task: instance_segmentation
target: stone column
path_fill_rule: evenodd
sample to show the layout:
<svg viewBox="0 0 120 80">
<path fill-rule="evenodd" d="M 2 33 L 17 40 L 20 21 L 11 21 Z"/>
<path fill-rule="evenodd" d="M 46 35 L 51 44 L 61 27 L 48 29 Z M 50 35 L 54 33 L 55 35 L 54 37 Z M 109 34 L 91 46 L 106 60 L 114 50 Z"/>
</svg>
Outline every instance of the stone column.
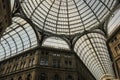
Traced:
<svg viewBox="0 0 120 80">
<path fill-rule="evenodd" d="M 38 50 L 36 50 L 35 53 L 35 61 L 34 65 L 39 65 L 39 63 L 40 53 L 39 55 L 40 51 Z"/>
</svg>

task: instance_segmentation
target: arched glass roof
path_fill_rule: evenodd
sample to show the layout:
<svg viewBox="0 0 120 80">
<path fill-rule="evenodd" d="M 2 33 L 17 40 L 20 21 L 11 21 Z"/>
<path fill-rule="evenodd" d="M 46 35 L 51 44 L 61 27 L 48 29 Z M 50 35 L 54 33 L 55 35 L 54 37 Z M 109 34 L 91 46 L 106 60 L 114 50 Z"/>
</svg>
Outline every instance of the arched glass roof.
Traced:
<svg viewBox="0 0 120 80">
<path fill-rule="evenodd" d="M 101 77 L 102 79 L 105 75 L 114 76 L 114 73 L 112 67 L 112 63 L 110 59 L 110 58 L 106 44 L 106 40 L 104 36 L 102 34 L 98 33 L 90 33 L 86 34 L 79 38 L 75 44 L 74 49 L 74 50 L 83 62 L 88 68 L 94 76 L 95 76 L 96 80 L 101 80 Z"/>
<path fill-rule="evenodd" d="M 68 42 L 66 42 L 62 39 L 58 37 L 49 37 L 44 41 L 42 46 L 44 46 L 54 48 L 63 49 L 70 50 L 69 45 L 66 43 Z"/>
<path fill-rule="evenodd" d="M 107 26 L 108 34 L 109 35 L 111 35 L 120 25 L 120 6 L 113 14 L 110 18 Z"/>
<path fill-rule="evenodd" d="M 70 36 L 69 39 L 71 39 L 70 42 L 72 46 L 71 40 L 72 41 L 73 39 L 73 44 L 75 39 L 74 50 L 80 58 L 88 68 L 95 77 L 98 80 L 99 80 L 105 75 L 110 75 L 114 76 L 111 62 L 106 44 L 106 38 L 103 36 L 102 31 L 98 30 L 94 31 L 97 26 L 105 20 L 107 16 L 111 13 L 114 6 L 117 1 L 118 0 L 18 0 L 19 2 L 15 7 L 16 11 L 13 15 L 17 14 L 25 18 L 25 16 L 31 21 L 27 21 L 19 17 L 13 17 L 12 21 L 12 25 L 8 27 L 0 41 L 0 59 L 4 59 L 13 55 L 18 54 L 22 52 L 35 47 L 38 46 L 36 34 L 33 28 L 31 27 L 37 26 L 40 30 L 38 31 L 45 32 L 58 35 L 74 35 L 80 33 L 82 33 L 80 38 L 76 41 L 77 36 L 74 38 Z M 65 40 L 59 37 L 50 37 L 49 35 L 49 37 L 45 39 L 42 45 L 43 46 L 51 47 L 55 48 L 64 49 L 70 49 L 69 46 Z M 117 20 L 117 16 L 116 18 L 111 19 L 110 23 L 108 24 L 109 26 L 114 24 L 115 23 L 112 24 L 112 21 Z M 13 5 L 15 0 L 11 0 L 11 9 L 12 11 L 14 5 Z M 110 33 L 113 28 L 114 27 L 109 27 L 108 26 Z M 32 26 L 28 23 L 32 21 L 34 26 Z M 94 29 L 93 32 L 89 33 L 90 29 Z M 119 15 L 119 11 L 114 14 Z M 114 22 L 118 24 L 120 23 L 116 22 Z M 18 4 L 20 4 L 20 8 L 19 6 Z"/>
<path fill-rule="evenodd" d="M 45 32 L 49 32 L 55 34 L 73 35 L 75 34 L 84 32 L 84 30 L 89 30 L 100 24 L 108 15 L 111 11 L 113 7 L 116 2 L 116 0 L 19 0 L 23 11 L 29 19 L 31 19 L 33 23 L 37 25 L 41 30 Z"/>
<path fill-rule="evenodd" d="M 28 49 L 32 48 L 36 46 L 37 46 L 37 40 L 36 35 L 32 27 L 23 19 L 19 17 L 14 17 L 12 20 L 12 25 L 7 28 L 2 37 L 0 43 L 0 59 L 4 59 L 11 56 L 27 50 Z"/>
</svg>

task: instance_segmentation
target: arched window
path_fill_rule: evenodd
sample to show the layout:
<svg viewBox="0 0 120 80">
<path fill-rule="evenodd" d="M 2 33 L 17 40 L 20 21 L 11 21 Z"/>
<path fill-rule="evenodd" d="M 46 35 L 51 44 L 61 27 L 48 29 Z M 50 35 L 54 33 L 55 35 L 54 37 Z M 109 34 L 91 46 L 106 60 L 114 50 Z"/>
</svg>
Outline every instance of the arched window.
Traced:
<svg viewBox="0 0 120 80">
<path fill-rule="evenodd" d="M 21 75 L 18 79 L 18 80 L 22 80 L 22 79 Z"/>
<path fill-rule="evenodd" d="M 31 74 L 28 74 L 27 76 L 27 80 L 31 80 L 32 78 Z"/>
<path fill-rule="evenodd" d="M 68 75 L 66 79 L 67 80 L 73 80 L 72 76 L 70 75 Z"/>
<path fill-rule="evenodd" d="M 41 73 L 41 75 L 40 80 L 47 80 L 47 74 L 45 73 Z"/>
<path fill-rule="evenodd" d="M 14 80 L 12 77 L 11 80 Z"/>
<path fill-rule="evenodd" d="M 42 57 L 40 60 L 40 65 L 48 66 L 48 58 L 46 57 Z"/>
<path fill-rule="evenodd" d="M 32 63 L 32 67 L 35 63 L 35 59 L 33 58 L 31 62 Z"/>
<path fill-rule="evenodd" d="M 29 59 L 29 66 L 33 66 L 35 63 L 35 59 L 33 58 L 31 59 Z"/>
<path fill-rule="evenodd" d="M 58 59 L 53 59 L 53 63 L 52 64 L 54 68 L 59 68 L 60 66 L 60 60 Z"/>
<path fill-rule="evenodd" d="M 65 49 L 69 50 L 70 49 L 68 44 L 64 39 L 57 37 L 48 37 L 46 40 L 45 39 L 42 45 L 42 46 L 47 47 L 45 46 L 49 47 L 61 49 Z"/>
<path fill-rule="evenodd" d="M 58 74 L 55 74 L 53 80 L 60 80 L 60 78 Z"/>
<path fill-rule="evenodd" d="M 25 68 L 26 67 L 25 64 L 26 66 L 26 61 L 22 61 L 21 64 L 21 69 Z"/>
</svg>

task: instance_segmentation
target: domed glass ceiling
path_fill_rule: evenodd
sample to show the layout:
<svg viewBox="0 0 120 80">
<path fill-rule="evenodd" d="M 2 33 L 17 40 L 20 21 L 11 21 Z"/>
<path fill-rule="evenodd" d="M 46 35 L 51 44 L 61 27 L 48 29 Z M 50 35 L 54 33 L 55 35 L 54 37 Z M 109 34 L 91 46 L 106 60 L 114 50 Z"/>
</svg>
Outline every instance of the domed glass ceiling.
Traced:
<svg viewBox="0 0 120 80">
<path fill-rule="evenodd" d="M 19 11 L 17 12 L 21 15 L 25 15 L 24 14 L 29 18 L 30 22 L 32 21 L 40 30 L 44 32 L 48 32 L 53 34 L 64 35 L 74 35 L 78 33 L 82 33 L 87 30 L 90 30 L 97 27 L 110 13 L 111 12 L 113 7 L 117 0 L 19 0 L 21 7 L 23 11 Z M 114 76 L 114 73 L 111 66 L 111 61 L 109 57 L 108 50 L 106 44 L 106 38 L 98 31 L 95 32 L 97 33 L 86 33 L 82 36 L 76 41 L 75 42 L 73 49 L 91 72 L 95 77 L 95 78 L 99 80 L 105 75 L 110 75 Z M 34 30 L 27 21 L 19 17 L 15 17 L 14 16 L 12 25 L 8 28 L 1 39 L 0 44 L 0 59 L 5 58 L 12 55 L 31 49 L 31 48 L 39 46 L 38 43 L 38 39 L 39 37 L 35 35 L 36 27 L 34 32 Z M 49 46 L 61 48 L 63 45 L 69 50 L 69 46 L 63 39 L 55 37 L 52 36 L 43 41 L 42 47 L 43 46 Z M 52 42 L 55 44 L 50 44 Z"/>
<path fill-rule="evenodd" d="M 75 34 L 84 32 L 85 30 L 89 30 L 94 28 L 102 22 L 108 15 L 111 11 L 113 7 L 116 2 L 116 0 L 19 0 L 23 11 L 29 19 L 31 19 L 33 23 L 43 31 L 45 32 L 49 32 L 53 34 L 57 34 L 62 35 L 60 34 L 67 35 L 73 35 Z"/>
</svg>

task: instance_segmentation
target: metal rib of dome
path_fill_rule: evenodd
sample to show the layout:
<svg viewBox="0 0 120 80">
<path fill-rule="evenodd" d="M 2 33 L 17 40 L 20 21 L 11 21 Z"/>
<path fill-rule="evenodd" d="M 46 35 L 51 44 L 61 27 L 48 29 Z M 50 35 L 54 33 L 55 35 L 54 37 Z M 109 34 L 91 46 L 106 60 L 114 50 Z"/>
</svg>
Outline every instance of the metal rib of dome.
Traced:
<svg viewBox="0 0 120 80">
<path fill-rule="evenodd" d="M 26 50 L 37 46 L 37 40 L 35 32 L 31 26 L 23 19 L 19 17 L 15 17 L 11 20 L 13 20 L 12 23 L 12 25 L 8 27 L 4 33 L 2 39 L 1 37 L 0 46 L 0 60 L 7 58 L 16 54 L 19 54 L 21 52 L 26 51 Z"/>
<path fill-rule="evenodd" d="M 107 75 L 108 76 L 114 77 L 114 73 L 112 67 L 112 62 L 111 62 L 107 47 L 106 43 L 106 39 L 105 38 L 102 34 L 98 33 L 89 33 L 87 34 L 86 34 L 79 38 L 75 44 L 74 49 L 77 54 L 84 63 L 94 76 L 95 76 L 96 80 L 102 80 L 103 77 Z"/>
<path fill-rule="evenodd" d="M 9 1 L 11 2 L 11 10 L 12 12 L 15 4 L 15 1 L 13 0 Z"/>
<path fill-rule="evenodd" d="M 89 30 L 100 24 L 108 15 L 111 11 L 113 7 L 116 2 L 116 0 L 19 0 L 23 11 L 26 15 L 26 16 L 32 20 L 34 24 L 38 26 L 41 30 L 45 32 L 49 32 L 53 34 L 57 34 L 62 35 L 60 34 L 67 35 L 73 35 L 75 34 L 84 32 L 84 30 Z"/>
</svg>

